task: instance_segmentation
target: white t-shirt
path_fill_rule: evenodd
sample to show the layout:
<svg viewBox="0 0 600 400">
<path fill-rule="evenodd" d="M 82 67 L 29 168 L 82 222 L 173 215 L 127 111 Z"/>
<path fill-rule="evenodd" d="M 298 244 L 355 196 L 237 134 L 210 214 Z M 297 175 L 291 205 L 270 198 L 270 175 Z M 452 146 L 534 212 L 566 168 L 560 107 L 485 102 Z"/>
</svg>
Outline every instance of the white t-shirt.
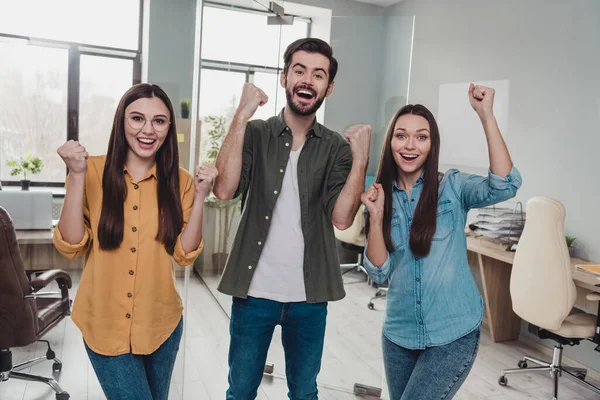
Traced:
<svg viewBox="0 0 600 400">
<path fill-rule="evenodd" d="M 296 151 L 291 151 L 284 176 L 282 186 L 272 214 L 271 226 L 249 288 L 248 296 L 267 299 L 282 302 L 295 302 L 306 301 L 305 287 L 303 270 L 304 260 L 304 240 L 301 222 L 301 211 L 297 169 L 298 161 L 302 147 Z"/>
</svg>

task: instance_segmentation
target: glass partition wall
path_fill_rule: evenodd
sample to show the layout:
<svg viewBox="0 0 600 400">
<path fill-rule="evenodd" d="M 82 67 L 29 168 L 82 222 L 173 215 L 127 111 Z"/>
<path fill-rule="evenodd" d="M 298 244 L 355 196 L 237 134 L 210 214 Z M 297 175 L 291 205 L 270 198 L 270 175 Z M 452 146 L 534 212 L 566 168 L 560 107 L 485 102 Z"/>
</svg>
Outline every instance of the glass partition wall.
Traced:
<svg viewBox="0 0 600 400">
<path fill-rule="evenodd" d="M 266 119 L 279 113 L 286 103 L 285 91 L 278 82 L 283 66 L 283 54 L 287 46 L 296 39 L 306 37 L 319 37 L 332 45 L 340 66 L 333 92 L 316 114 L 319 122 L 340 133 L 353 124 L 370 124 L 373 128 L 368 183 L 374 178 L 388 120 L 398 108 L 406 104 L 409 88 L 410 59 L 412 44 L 413 18 L 378 15 L 334 15 L 330 9 L 306 6 L 288 1 L 277 1 L 284 11 L 267 1 L 244 2 L 204 2 L 202 31 L 199 123 L 201 127 L 200 161 L 214 162 L 220 144 L 237 106 L 244 83 L 251 82 L 266 92 L 270 101 L 258 110 L 253 118 Z M 388 399 L 381 354 L 381 328 L 385 307 L 385 296 L 375 296 L 380 288 L 374 286 L 360 268 L 341 266 L 347 295 L 343 300 L 329 303 L 325 345 L 318 381 L 320 398 L 350 398 L 364 394 Z M 204 286 L 202 294 L 189 292 L 191 305 L 188 309 L 188 319 L 198 319 L 202 331 L 189 336 L 186 354 L 197 360 L 198 377 L 210 370 L 210 381 L 196 384 L 213 398 L 220 398 L 227 387 L 229 333 L 228 329 L 232 298 L 217 290 L 242 212 L 238 199 L 231 201 L 220 201 L 213 197 L 206 202 L 204 228 L 205 250 L 194 264 L 193 287 Z M 278 326 L 274 333 L 258 398 L 273 399 L 287 398 L 284 351 L 281 340 L 281 330 Z M 337 250 L 342 264 L 356 263 L 360 250 L 339 241 Z M 203 302 L 216 301 L 219 311 L 203 311 Z M 222 314 L 217 323 L 213 320 L 218 314 Z"/>
</svg>

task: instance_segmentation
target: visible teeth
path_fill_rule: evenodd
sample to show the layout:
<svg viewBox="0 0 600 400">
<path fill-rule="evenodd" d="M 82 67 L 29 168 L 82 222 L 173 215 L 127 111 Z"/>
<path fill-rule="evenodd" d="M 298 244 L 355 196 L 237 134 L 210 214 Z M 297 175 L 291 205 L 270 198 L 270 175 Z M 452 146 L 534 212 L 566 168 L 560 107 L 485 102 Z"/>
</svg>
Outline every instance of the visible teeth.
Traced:
<svg viewBox="0 0 600 400">
<path fill-rule="evenodd" d="M 147 144 L 151 144 L 154 143 L 154 140 L 150 139 L 139 138 L 137 139 L 143 143 Z"/>
<path fill-rule="evenodd" d="M 305 94 L 311 96 L 313 95 L 312 92 L 303 90 L 298 91 L 299 94 Z"/>
<path fill-rule="evenodd" d="M 417 158 L 417 155 L 402 154 L 403 157 L 408 158 Z"/>
</svg>

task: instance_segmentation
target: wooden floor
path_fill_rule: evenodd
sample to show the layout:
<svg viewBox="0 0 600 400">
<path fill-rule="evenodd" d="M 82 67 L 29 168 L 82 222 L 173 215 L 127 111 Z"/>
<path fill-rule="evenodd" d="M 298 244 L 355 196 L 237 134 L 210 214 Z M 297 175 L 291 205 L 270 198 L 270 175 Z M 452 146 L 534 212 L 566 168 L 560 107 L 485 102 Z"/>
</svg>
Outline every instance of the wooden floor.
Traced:
<svg viewBox="0 0 600 400">
<path fill-rule="evenodd" d="M 384 389 L 382 398 L 389 399 L 384 380 L 380 341 L 385 302 L 377 299 L 375 310 L 368 310 L 367 303 L 376 290 L 366 284 L 361 274 L 345 274 L 347 296 L 344 300 L 330 304 L 322 369 L 318 379 L 320 391 L 319 398 L 326 400 L 345 400 L 362 398 L 352 394 L 355 382 Z M 185 348 L 182 342 L 172 382 L 170 399 L 224 399 L 227 385 L 228 316 L 231 300 L 226 296 L 218 295 L 214 289 L 217 279 L 205 277 L 203 281 L 195 274 L 190 280 L 185 323 Z M 484 330 L 478 356 L 472 371 L 455 399 L 490 399 L 494 400 L 551 399 L 551 380 L 546 373 L 528 373 L 509 376 L 509 386 L 503 388 L 497 384 L 500 368 L 513 368 L 524 353 L 545 360 L 546 356 L 520 342 L 493 343 Z M 71 394 L 73 400 L 93 400 L 105 398 L 86 355 L 79 331 L 69 318 L 56 327 L 46 337 L 63 363 L 63 370 L 56 378 L 60 385 Z M 280 400 L 288 398 L 284 372 L 284 360 L 279 329 L 274 336 L 268 359 L 275 364 L 275 374 L 264 377 L 258 396 L 260 400 Z M 11 380 L 0 383 L 0 400 L 50 400 L 55 398 L 53 392 L 43 384 Z M 595 394 L 567 379 L 562 378 L 559 399 L 600 399 L 600 395 Z M 12 350 L 14 363 L 44 355 L 46 348 L 44 343 Z M 51 362 L 43 362 L 23 372 L 51 376 Z M 183 279 L 179 279 L 180 291 L 183 295 Z"/>
</svg>

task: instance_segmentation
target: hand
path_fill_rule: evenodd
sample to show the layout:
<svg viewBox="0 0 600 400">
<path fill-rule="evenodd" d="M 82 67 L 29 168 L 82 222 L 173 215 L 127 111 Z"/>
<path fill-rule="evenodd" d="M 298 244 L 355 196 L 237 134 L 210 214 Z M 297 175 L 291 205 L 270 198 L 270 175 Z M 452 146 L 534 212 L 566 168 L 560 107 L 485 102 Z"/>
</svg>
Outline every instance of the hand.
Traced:
<svg viewBox="0 0 600 400">
<path fill-rule="evenodd" d="M 89 155 L 86 151 L 85 147 L 78 142 L 73 140 L 69 140 L 57 149 L 57 152 L 63 160 L 71 174 L 84 174 L 87 170 L 87 163 L 86 161 Z"/>
<path fill-rule="evenodd" d="M 245 118 L 249 120 L 255 113 L 259 106 L 265 105 L 268 101 L 268 96 L 260 89 L 251 83 L 245 83 L 242 92 L 238 108 L 237 113 L 241 115 Z"/>
<path fill-rule="evenodd" d="M 385 194 L 381 184 L 377 183 L 373 183 L 366 192 L 361 195 L 361 201 L 366 207 L 369 212 L 369 217 L 376 220 L 374 221 L 380 222 L 382 221 L 384 212 Z"/>
<path fill-rule="evenodd" d="M 212 165 L 208 163 L 204 162 L 201 166 L 196 166 L 195 171 L 194 181 L 195 187 L 195 195 L 198 196 L 206 197 L 212 188 L 215 180 L 218 175 L 217 169 Z"/>
<path fill-rule="evenodd" d="M 350 127 L 345 131 L 344 135 L 347 141 L 349 142 L 352 154 L 353 161 L 357 161 L 367 163 L 369 158 L 370 141 L 372 132 L 371 126 L 367 125 L 355 125 Z"/>
<path fill-rule="evenodd" d="M 495 91 L 494 89 L 479 85 L 475 85 L 471 82 L 469 89 L 469 100 L 471 105 L 480 117 L 489 115 L 493 115 L 493 106 Z"/>
</svg>

